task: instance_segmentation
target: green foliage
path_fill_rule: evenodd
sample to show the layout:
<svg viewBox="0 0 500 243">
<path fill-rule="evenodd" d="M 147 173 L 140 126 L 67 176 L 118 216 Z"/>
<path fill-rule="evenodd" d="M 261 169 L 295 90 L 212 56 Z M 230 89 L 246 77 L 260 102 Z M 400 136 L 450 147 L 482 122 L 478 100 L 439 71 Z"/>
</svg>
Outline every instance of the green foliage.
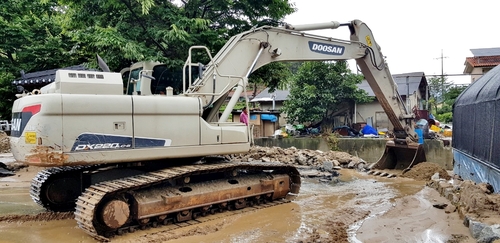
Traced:
<svg viewBox="0 0 500 243">
<path fill-rule="evenodd" d="M 362 75 L 352 74 L 345 61 L 338 61 L 336 62 L 304 62 L 292 79 L 292 81 L 289 98 L 284 103 L 283 111 L 287 114 L 291 122 L 297 121 L 298 123 L 322 121 L 323 126 L 326 127 L 333 122 L 333 114 L 343 105 L 355 102 L 361 103 L 371 101 L 371 98 L 367 96 L 366 92 L 357 88 L 357 84 L 361 82 L 363 78 Z"/>
<path fill-rule="evenodd" d="M 340 151 L 340 149 L 338 145 L 340 140 L 341 139 L 339 139 L 341 135 L 337 133 L 331 133 L 324 136 L 326 139 L 327 144 L 330 149 L 330 150 L 335 151 Z"/>
<path fill-rule="evenodd" d="M 296 10 L 288 0 L 243 0 L 239 1 L 227 0 L 214 1 L 198 0 L 171 1 L 136 0 L 114 0 L 98 1 L 76 0 L 5 0 L 0 3 L 0 72 L 0 94 L 4 97 L 0 103 L 0 116 L 10 118 L 10 109 L 14 95 L 14 87 L 10 87 L 10 82 L 20 77 L 20 71 L 31 72 L 81 64 L 86 64 L 91 67 L 97 67 L 96 54 L 104 58 L 111 70 L 119 70 L 137 61 L 157 61 L 165 63 L 171 68 L 180 68 L 186 59 L 189 47 L 193 45 L 205 45 L 215 54 L 231 36 L 257 25 L 277 23 Z M 284 68 L 278 65 L 280 71 L 267 76 L 264 71 L 254 74 L 253 81 L 274 84 L 285 77 Z M 205 56 L 195 56 L 196 61 L 204 63 L 209 62 Z"/>
<path fill-rule="evenodd" d="M 64 11 L 57 7 L 57 4 L 53 1 L 46 0 L 42 1 L 10 0 L 0 2 L 0 50 L 0 94 L 2 98 L 0 102 L 0 113 L 1 119 L 10 119 L 12 103 L 15 98 L 15 87 L 11 86 L 11 82 L 20 76 L 20 70 L 30 72 L 56 68 L 62 66 L 80 64 L 80 60 L 69 52 L 73 44 L 70 39 L 63 31 L 60 24 L 64 16 Z"/>
<path fill-rule="evenodd" d="M 285 90 L 289 84 L 289 81 L 291 77 L 291 74 L 289 66 L 291 64 L 280 62 L 274 62 L 264 66 L 260 68 L 254 72 L 249 76 L 249 82 L 258 84 L 262 84 L 270 89 L 270 92 L 274 92 L 274 90 L 278 89 Z"/>
<path fill-rule="evenodd" d="M 225 43 L 229 37 L 248 29 L 266 19 L 280 20 L 296 10 L 287 0 L 271 0 L 257 1 L 249 0 L 239 1 L 225 0 L 215 1 L 193 0 L 176 3 L 172 1 L 132 0 L 87 1 L 81 0 L 61 0 L 59 4 L 68 6 L 66 13 L 65 29 L 78 44 L 76 48 L 83 55 L 99 53 L 108 63 L 111 69 L 120 69 L 134 62 L 147 60 L 164 62 L 171 68 L 180 68 L 187 57 L 189 47 L 193 45 L 205 45 L 215 54 Z M 201 55 L 197 61 L 204 63 L 208 62 L 207 57 Z"/>
<path fill-rule="evenodd" d="M 438 77 L 434 77 L 429 79 L 428 80 L 428 87 L 429 85 L 430 96 L 434 98 L 437 102 L 442 103 L 448 90 L 452 85 L 452 83 L 447 80 L 447 77 L 442 77 L 444 78 Z"/>
<path fill-rule="evenodd" d="M 452 110 L 453 105 L 456 99 L 468 86 L 457 86 L 448 81 L 446 77 L 444 78 L 431 78 L 428 80 L 430 93 L 429 102 L 431 109 L 431 113 L 435 115 L 436 119 L 440 121 L 445 123 L 452 122 L 453 115 Z"/>
<path fill-rule="evenodd" d="M 15 87 L 10 84 L 14 77 L 12 74 L 4 71 L 0 71 L 0 97 L 2 97 L 2 101 L 0 103 L 0 120 L 10 120 L 11 118 L 11 114 L 12 104 L 15 99 L 16 99 L 15 94 L 16 92 Z"/>
<path fill-rule="evenodd" d="M 436 115 L 436 119 L 441 122 L 446 123 L 452 122 L 452 118 L 453 114 L 450 110 L 450 112 L 446 112 Z"/>
<path fill-rule="evenodd" d="M 448 105 L 452 107 L 456 99 L 467 87 L 468 86 L 451 86 L 447 91 L 444 96 L 444 102 Z"/>
</svg>

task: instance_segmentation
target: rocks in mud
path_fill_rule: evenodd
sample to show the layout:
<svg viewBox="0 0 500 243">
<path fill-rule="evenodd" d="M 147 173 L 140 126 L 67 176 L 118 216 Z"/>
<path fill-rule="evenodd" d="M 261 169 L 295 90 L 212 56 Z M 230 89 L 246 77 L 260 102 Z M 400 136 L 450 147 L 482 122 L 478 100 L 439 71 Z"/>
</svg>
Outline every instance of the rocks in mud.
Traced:
<svg viewBox="0 0 500 243">
<path fill-rule="evenodd" d="M 437 180 L 428 181 L 427 186 L 436 189 L 441 195 L 450 200 L 451 204 L 447 206 L 445 210 L 452 212 L 456 210 L 459 214 L 464 216 L 464 225 L 469 228 L 472 236 L 479 242 L 492 242 L 500 238 L 500 225 L 495 223 L 500 222 L 500 194 L 493 193 L 489 188 L 488 184 L 484 183 L 477 184 L 469 180 L 456 180 L 448 181 L 441 179 Z M 494 223 L 492 226 L 484 222 Z"/>
<path fill-rule="evenodd" d="M 469 230 L 472 236 L 476 239 L 478 243 L 491 243 L 495 241 L 500 239 L 500 224 L 489 225 L 482 223 L 481 222 L 469 219 L 468 226 L 469 224 Z"/>
<path fill-rule="evenodd" d="M 366 163 L 365 161 L 357 157 L 351 155 L 345 152 L 333 151 L 324 152 L 319 150 L 298 149 L 294 147 L 289 148 L 273 147 L 267 147 L 253 146 L 248 153 L 228 155 L 227 159 L 238 162 L 280 162 L 286 164 L 294 165 L 299 169 L 302 176 L 305 177 L 318 177 L 321 182 L 330 182 L 335 180 L 339 175 L 338 171 L 342 168 L 349 168 L 353 169 L 364 170 Z"/>
<path fill-rule="evenodd" d="M 445 213 L 450 213 L 455 212 L 457 208 L 455 207 L 457 206 L 452 205 L 448 205 L 445 209 Z"/>
<path fill-rule="evenodd" d="M 484 227 L 482 231 L 479 233 L 478 242 L 479 243 L 490 243 L 492 242 L 500 239 L 500 224 L 497 224 L 493 225 Z"/>
<path fill-rule="evenodd" d="M 449 205 L 444 203 L 443 203 L 439 203 L 437 204 L 433 204 L 433 207 L 440 209 L 443 209 Z"/>
<path fill-rule="evenodd" d="M 326 161 L 324 162 L 323 163 L 323 169 L 327 171 L 332 171 L 334 166 L 332 161 Z"/>
<path fill-rule="evenodd" d="M 254 161 L 256 162 L 260 161 L 265 162 L 280 162 L 286 164 L 306 166 L 310 166 L 324 169 L 328 171 L 338 169 L 339 166 L 345 168 L 363 168 L 367 165 L 365 161 L 355 156 L 350 155 L 349 153 L 337 151 L 331 151 L 325 152 L 317 150 L 302 149 L 298 149 L 294 147 L 287 148 L 275 147 L 267 147 L 253 146 L 248 153 L 228 155 L 228 159 L 239 162 L 250 162 Z"/>
<path fill-rule="evenodd" d="M 482 183 L 478 184 L 478 186 L 484 193 L 489 194 L 493 193 L 494 191 L 494 189 L 492 185 L 487 183 Z"/>
</svg>

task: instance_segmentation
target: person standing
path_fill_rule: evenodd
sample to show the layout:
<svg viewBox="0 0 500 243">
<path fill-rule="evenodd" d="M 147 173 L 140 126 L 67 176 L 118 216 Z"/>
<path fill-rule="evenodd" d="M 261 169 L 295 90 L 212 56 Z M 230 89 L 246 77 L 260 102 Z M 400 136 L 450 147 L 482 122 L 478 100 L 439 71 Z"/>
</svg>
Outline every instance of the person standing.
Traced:
<svg viewBox="0 0 500 243">
<path fill-rule="evenodd" d="M 243 123 L 248 126 L 248 111 L 246 106 L 242 109 L 242 113 L 240 115 L 240 122 Z"/>
</svg>

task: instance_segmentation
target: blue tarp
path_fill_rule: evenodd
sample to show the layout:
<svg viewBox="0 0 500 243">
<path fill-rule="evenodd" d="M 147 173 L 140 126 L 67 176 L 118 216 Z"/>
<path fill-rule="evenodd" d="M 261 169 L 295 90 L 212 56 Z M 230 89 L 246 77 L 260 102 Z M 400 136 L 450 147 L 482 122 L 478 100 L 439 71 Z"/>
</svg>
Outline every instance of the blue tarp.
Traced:
<svg viewBox="0 0 500 243">
<path fill-rule="evenodd" d="M 375 130 L 377 129 L 375 129 L 369 125 L 365 125 L 361 131 L 362 134 L 365 135 L 371 134 L 374 135 L 378 135 L 377 131 Z"/>
<path fill-rule="evenodd" d="M 267 114 L 261 114 L 261 120 L 267 120 L 272 122 L 276 122 L 277 121 L 277 117 L 275 115 Z"/>
</svg>

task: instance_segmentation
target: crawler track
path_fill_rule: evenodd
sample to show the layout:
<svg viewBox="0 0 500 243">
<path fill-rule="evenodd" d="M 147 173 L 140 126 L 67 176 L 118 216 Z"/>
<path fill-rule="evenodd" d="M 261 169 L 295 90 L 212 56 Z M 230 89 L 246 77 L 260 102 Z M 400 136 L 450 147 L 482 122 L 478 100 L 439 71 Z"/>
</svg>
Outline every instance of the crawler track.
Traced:
<svg viewBox="0 0 500 243">
<path fill-rule="evenodd" d="M 60 212 L 61 211 L 71 211 L 75 208 L 74 200 L 70 200 L 70 203 L 64 202 L 66 198 L 51 198 L 46 191 L 46 187 L 52 186 L 59 187 L 63 186 L 71 181 L 74 185 L 76 183 L 79 185 L 74 189 L 69 190 L 74 196 L 69 195 L 69 197 L 77 198 L 81 193 L 82 183 L 79 176 L 82 171 L 90 169 L 99 168 L 100 166 L 70 166 L 66 167 L 54 167 L 39 172 L 32 180 L 30 188 L 30 195 L 34 202 L 50 211 Z M 68 189 L 64 191 L 68 194 Z"/>
<path fill-rule="evenodd" d="M 291 182 L 289 197 L 297 194 L 300 188 L 300 175 L 295 167 L 276 163 L 219 163 L 217 164 L 207 164 L 182 166 L 163 169 L 143 174 L 115 180 L 103 182 L 89 187 L 77 200 L 76 205 L 75 218 L 80 228 L 88 234 L 98 240 L 105 241 L 111 236 L 115 234 L 121 234 L 127 231 L 132 231 L 138 228 L 143 228 L 150 224 L 154 226 L 160 223 L 168 223 L 172 219 L 167 213 L 147 219 L 128 219 L 128 223 L 116 229 L 111 229 L 103 225 L 101 221 L 103 204 L 114 198 L 122 197 L 125 193 L 129 194 L 134 191 L 140 190 L 171 181 L 181 180 L 187 177 L 203 175 L 209 175 L 217 173 L 228 173 L 235 170 L 244 171 L 278 171 L 289 175 Z M 185 221 L 189 221 L 191 218 L 184 220 L 172 220 L 178 222 Z M 234 199 L 230 199 L 226 201 L 229 202 Z"/>
</svg>

